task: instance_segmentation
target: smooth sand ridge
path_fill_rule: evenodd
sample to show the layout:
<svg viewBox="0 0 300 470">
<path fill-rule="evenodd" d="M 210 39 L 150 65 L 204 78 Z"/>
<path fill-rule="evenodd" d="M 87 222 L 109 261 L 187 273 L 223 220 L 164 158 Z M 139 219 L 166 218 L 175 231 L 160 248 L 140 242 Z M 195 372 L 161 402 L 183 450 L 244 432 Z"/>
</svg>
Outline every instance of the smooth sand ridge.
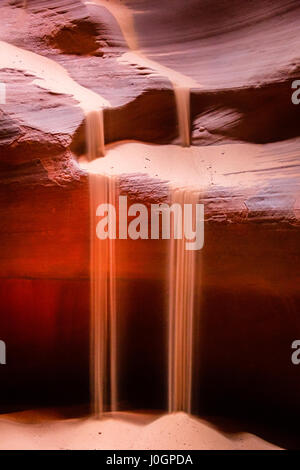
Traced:
<svg viewBox="0 0 300 470">
<path fill-rule="evenodd" d="M 33 83 L 54 93 L 64 94 L 73 96 L 85 114 L 94 110 L 101 109 L 105 107 L 111 107 L 110 102 L 98 94 L 80 85 L 76 81 L 75 82 L 64 68 L 53 60 L 2 41 L 0 41 L 0 68 L 5 68 L 23 71 L 31 74 L 35 76 Z"/>
<path fill-rule="evenodd" d="M 153 145 L 134 142 L 127 142 L 108 146 L 106 156 L 89 162 L 84 158 L 80 158 L 80 166 L 90 172 L 109 175 L 136 174 L 144 174 L 152 178 L 158 178 L 169 183 L 173 188 L 193 188 L 201 190 L 208 187 L 228 187 L 251 188 L 259 185 L 260 181 L 265 182 L 267 177 L 269 179 L 289 176 L 291 171 L 300 173 L 300 168 L 295 149 L 292 141 L 287 141 L 279 144 L 227 144 L 215 146 L 208 146 L 184 148 L 174 145 Z"/>
<path fill-rule="evenodd" d="M 208 450 L 212 449 L 227 450 L 234 450 L 247 449 L 251 450 L 260 449 L 264 450 L 278 449 L 278 447 L 263 440 L 255 435 L 247 433 L 238 433 L 234 435 L 225 434 L 216 429 L 204 420 L 192 416 L 182 412 L 162 416 L 145 427 L 133 445 L 133 449 L 139 449 L 162 450 L 166 449 L 187 450 Z"/>
<path fill-rule="evenodd" d="M 161 76 L 169 79 L 173 86 L 176 102 L 179 130 L 182 146 L 190 146 L 190 88 L 201 88 L 200 84 L 191 78 L 185 75 L 148 58 L 139 48 L 138 39 L 135 29 L 133 12 L 119 0 L 110 1 L 104 0 L 93 0 L 85 3 L 92 3 L 107 8 L 114 17 L 119 26 L 130 51 L 125 53 L 117 59 L 119 63 L 127 65 L 142 67 L 152 70 L 154 75 Z"/>
<path fill-rule="evenodd" d="M 212 449 L 237 450 L 241 449 L 258 450 L 280 449 L 253 434 L 240 432 L 233 434 L 226 434 L 218 430 L 204 420 L 200 420 L 184 413 L 177 413 L 159 416 L 148 414 L 122 412 L 113 415 L 107 414 L 100 421 L 92 418 L 68 419 L 61 420 L 50 418 L 45 413 L 39 415 L 37 411 L 29 411 L 21 413 L 3 415 L 0 420 L 0 449 L 10 450 L 17 449 L 23 450 L 90 449 L 141 450 L 145 449 L 158 450 L 208 450 Z"/>
</svg>

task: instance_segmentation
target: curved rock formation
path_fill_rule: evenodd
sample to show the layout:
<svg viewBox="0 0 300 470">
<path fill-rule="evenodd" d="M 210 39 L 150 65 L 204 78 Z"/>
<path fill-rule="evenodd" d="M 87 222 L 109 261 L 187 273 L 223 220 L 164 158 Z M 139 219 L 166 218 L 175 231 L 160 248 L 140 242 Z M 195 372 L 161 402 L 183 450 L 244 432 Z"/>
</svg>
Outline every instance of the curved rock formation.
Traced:
<svg viewBox="0 0 300 470">
<path fill-rule="evenodd" d="M 199 254 L 199 297 L 200 301 L 197 352 L 201 359 L 195 370 L 198 382 L 195 386 L 194 410 L 215 413 L 257 411 L 299 414 L 298 396 L 300 385 L 298 368 L 290 362 L 292 340 L 299 338 L 299 218 L 300 214 L 299 141 L 299 107 L 291 102 L 291 82 L 300 77 L 297 35 L 300 21 L 300 9 L 298 0 L 257 0 L 250 2 L 239 0 L 171 0 L 142 0 L 114 1 L 28 0 L 26 10 L 20 0 L 1 2 L 0 48 L 3 52 L 15 48 L 16 58 L 6 61 L 0 56 L 0 82 L 6 83 L 6 103 L 0 105 L 0 180 L 1 300 L 0 337 L 7 342 L 8 365 L 1 367 L 0 406 L 54 403 L 75 402 L 88 400 L 89 248 L 88 174 L 76 161 L 85 151 L 85 117 L 82 103 L 72 87 L 59 88 L 59 76 L 51 75 L 51 87 L 45 78 L 46 71 L 34 69 L 24 58 L 27 52 L 54 62 L 73 86 L 104 104 L 104 123 L 107 157 L 91 164 L 119 176 L 120 190 L 133 201 L 151 202 L 168 201 L 168 186 L 198 185 L 205 208 L 205 247 Z M 119 254 L 118 274 L 121 327 L 125 337 L 121 353 L 120 399 L 122 407 L 164 408 L 166 404 L 165 344 L 166 320 L 162 314 L 166 288 L 166 241 L 116 243 Z M 173 83 L 166 69 L 186 77 L 197 85 L 191 86 L 191 148 L 186 149 L 173 145 L 179 143 Z M 122 140 L 136 140 L 149 143 L 116 144 Z"/>
</svg>

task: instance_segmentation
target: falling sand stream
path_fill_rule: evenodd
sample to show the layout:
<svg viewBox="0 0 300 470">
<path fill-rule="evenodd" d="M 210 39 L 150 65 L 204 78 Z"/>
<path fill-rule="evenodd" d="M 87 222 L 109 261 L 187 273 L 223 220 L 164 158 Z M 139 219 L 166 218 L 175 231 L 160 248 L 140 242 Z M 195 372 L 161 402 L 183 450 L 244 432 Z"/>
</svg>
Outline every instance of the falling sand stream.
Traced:
<svg viewBox="0 0 300 470">
<path fill-rule="evenodd" d="M 193 349 L 194 341 L 193 334 L 194 318 L 195 296 L 195 281 L 196 251 L 192 250 L 186 250 L 186 241 L 184 237 L 180 238 L 176 238 L 176 233 L 179 229 L 183 232 L 184 221 L 175 217 L 172 235 L 171 233 L 169 263 L 169 310 L 168 314 L 169 322 L 168 349 L 168 408 L 169 412 L 180 411 L 185 411 L 191 414 L 192 404 L 192 381 Z M 198 191 L 179 189 L 174 189 L 171 193 L 171 203 L 178 204 L 183 208 L 187 204 L 192 204 L 194 209 L 199 200 L 199 195 Z"/>
<path fill-rule="evenodd" d="M 114 204 L 117 192 L 117 179 L 90 172 L 89 177 L 91 217 L 91 384 L 93 408 L 96 415 L 100 415 L 106 409 L 108 404 L 111 411 L 117 410 L 117 333 L 116 302 L 116 262 L 114 240 L 99 240 L 96 236 L 96 211 L 99 204 L 106 203 Z M 184 250 L 185 239 L 178 240 L 171 235 L 169 263 L 169 306 L 168 313 L 169 321 L 168 350 L 168 407 L 169 411 L 181 411 L 191 412 L 194 296 L 195 274 L 195 252 Z M 95 3 L 108 9 L 117 21 L 130 50 L 118 59 L 122 63 L 149 68 L 156 74 L 168 78 L 173 85 L 176 102 L 180 138 L 183 146 L 190 146 L 190 88 L 200 87 L 192 79 L 147 58 L 138 48 L 138 42 L 134 27 L 132 12 L 120 1 L 96 0 L 88 3 Z M 94 110 L 87 115 L 86 122 L 87 156 L 89 161 L 104 155 L 104 136 L 103 113 L 102 109 Z M 198 201 L 198 193 L 187 190 L 170 190 L 170 199 L 183 207 L 185 203 L 194 204 Z M 180 222 L 175 220 L 175 224 Z"/>
<path fill-rule="evenodd" d="M 129 52 L 124 53 L 118 60 L 120 63 L 127 64 L 137 67 L 149 68 L 154 74 L 167 78 L 172 84 L 176 101 L 177 117 L 180 139 L 183 146 L 190 146 L 190 90 L 193 88 L 200 88 L 200 84 L 191 78 L 185 75 L 148 58 L 143 51 L 139 48 L 138 39 L 135 29 L 134 24 L 133 12 L 120 0 L 94 0 L 92 1 L 87 1 L 86 4 L 95 4 L 107 8 L 114 17 L 118 23 L 129 50 Z"/>
<path fill-rule="evenodd" d="M 113 216 L 108 205 L 107 212 L 99 212 L 99 205 L 105 203 L 117 208 L 118 188 L 118 176 L 117 162 L 109 160 L 114 152 L 119 160 L 126 161 L 126 146 L 120 145 L 113 150 L 109 150 L 106 157 L 83 163 L 89 170 L 91 225 L 91 384 L 93 411 L 99 417 L 105 410 L 116 411 L 118 406 L 118 361 L 117 357 L 119 336 L 117 331 L 116 282 L 116 265 L 115 240 L 110 238 L 100 239 L 102 233 L 96 229 L 101 216 Z M 195 206 L 199 201 L 199 191 L 192 188 L 179 188 L 175 186 L 169 186 L 169 202 L 182 208 L 183 217 L 176 217 L 176 211 L 171 220 L 168 260 L 168 307 L 166 313 L 168 320 L 168 406 L 169 412 L 178 411 L 191 412 L 193 380 L 192 373 L 193 364 L 195 309 L 196 262 L 197 254 L 196 250 L 186 250 L 186 238 L 177 235 L 184 232 L 186 205 L 190 205 L 194 209 L 188 216 L 188 225 L 192 226 L 191 219 L 195 222 L 194 213 Z M 144 147 L 142 143 L 138 148 L 131 151 L 138 159 Z M 151 146 L 147 146 L 147 154 L 151 156 Z M 170 152 L 175 147 L 169 146 L 165 151 Z M 110 173 L 110 168 L 115 168 L 116 174 Z M 134 169 L 134 164 L 128 167 Z M 94 144 L 87 147 L 93 148 Z"/>
<path fill-rule="evenodd" d="M 109 334 L 104 332 L 108 324 L 106 314 L 114 312 L 114 282 L 115 278 L 113 274 L 114 244 L 99 243 L 96 238 L 93 223 L 95 219 L 96 207 L 99 203 L 110 200 L 113 196 L 112 180 L 100 175 L 89 175 L 91 222 L 91 322 L 91 384 L 93 408 L 97 414 L 103 412 L 103 403 L 108 400 L 104 393 L 106 382 L 106 373 L 108 369 L 111 379 L 109 384 L 111 397 L 110 401 L 112 409 L 116 408 L 115 364 L 114 351 L 109 351 L 108 342 L 104 343 L 102 338 Z M 87 153 L 90 160 L 104 155 L 104 141 L 103 108 L 110 107 L 110 103 L 100 95 L 87 89 L 75 82 L 64 68 L 55 61 L 40 55 L 12 45 L 0 40 L 0 68 L 19 70 L 29 73 L 33 76 L 33 84 L 45 89 L 53 93 L 72 95 L 86 116 L 86 129 Z M 110 345 L 114 344 L 113 339 L 114 331 L 112 326 L 110 330 Z M 109 278 L 105 277 L 107 272 L 112 273 Z M 104 270 L 104 265 L 108 265 L 108 270 Z M 109 362 L 112 367 L 107 367 Z"/>
<path fill-rule="evenodd" d="M 102 202 L 115 205 L 117 192 L 117 178 L 91 172 L 89 176 L 91 227 L 90 269 L 91 279 L 91 335 L 90 340 L 91 396 L 94 413 L 99 416 L 107 409 L 115 411 L 118 405 L 117 376 L 117 343 L 116 298 L 116 261 L 114 240 L 109 239 L 101 240 L 96 236 L 97 208 Z M 170 244 L 169 281 L 169 316 L 168 405 L 169 411 L 191 411 L 193 337 L 195 269 L 195 252 L 184 250 L 184 241 L 171 236 Z M 109 102 L 99 95 L 77 84 L 69 75 L 64 68 L 52 60 L 0 41 L 0 67 L 27 71 L 36 76 L 34 83 L 53 92 L 73 95 L 86 115 L 87 160 L 91 161 L 105 155 L 103 109 L 110 106 Z M 120 1 L 108 2 L 104 0 L 94 1 L 109 9 L 118 21 L 130 51 L 119 58 L 119 62 L 151 69 L 157 74 L 168 78 L 173 85 L 176 101 L 179 131 L 182 146 L 190 146 L 190 88 L 200 86 L 190 78 L 150 60 L 139 50 L 131 13 Z M 181 205 L 197 202 L 198 194 L 189 190 L 170 190 L 170 200 Z"/>
<path fill-rule="evenodd" d="M 100 416 L 107 409 L 117 411 L 117 336 L 116 327 L 117 323 L 116 314 L 116 268 L 115 243 L 113 239 L 100 239 L 96 236 L 97 214 L 97 208 L 99 204 L 111 204 L 115 207 L 116 197 L 116 182 L 115 178 L 97 174 L 89 173 L 90 201 L 90 237 L 91 241 L 90 258 L 91 288 L 91 313 L 90 336 L 90 354 L 91 362 L 90 367 L 92 408 L 95 415 Z"/>
</svg>

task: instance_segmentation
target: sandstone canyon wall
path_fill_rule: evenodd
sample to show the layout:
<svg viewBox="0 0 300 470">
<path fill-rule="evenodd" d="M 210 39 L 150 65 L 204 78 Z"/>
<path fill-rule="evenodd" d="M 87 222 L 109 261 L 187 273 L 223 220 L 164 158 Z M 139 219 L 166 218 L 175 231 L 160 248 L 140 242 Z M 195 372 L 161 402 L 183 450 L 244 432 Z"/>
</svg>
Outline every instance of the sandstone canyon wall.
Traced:
<svg viewBox="0 0 300 470">
<path fill-rule="evenodd" d="M 69 91 L 61 86 L 65 74 L 80 88 L 96 94 L 110 104 L 104 109 L 104 129 L 110 164 L 119 175 L 121 192 L 133 202 L 162 202 L 168 200 L 167 182 L 173 179 L 179 185 L 194 172 L 205 208 L 205 246 L 198 255 L 199 317 L 197 327 L 197 353 L 194 410 L 212 414 L 255 411 L 283 414 L 299 413 L 300 378 L 298 369 L 290 361 L 292 340 L 300 338 L 300 248 L 299 107 L 291 102 L 291 83 L 300 77 L 299 41 L 300 9 L 298 0 L 186 0 L 130 0 L 123 2 L 64 0 L 28 0 L 26 9 L 19 0 L 0 0 L 0 82 L 6 83 L 6 103 L 0 105 L 0 230 L 1 252 L 0 275 L 0 335 L 8 345 L 8 364 L 0 370 L 0 408 L 88 402 L 89 392 L 88 362 L 89 320 L 89 209 L 87 172 L 78 165 L 78 158 L 85 153 L 85 114 L 71 85 Z M 120 372 L 120 403 L 123 408 L 166 408 L 166 320 L 162 314 L 167 283 L 165 271 L 166 240 L 140 242 L 117 243 L 120 320 L 123 341 Z M 174 91 L 171 79 L 152 65 L 150 61 L 191 79 L 191 149 L 180 148 Z M 53 88 L 49 89 L 45 70 L 52 69 Z M 136 47 L 150 62 L 145 64 L 136 59 Z M 126 141 L 119 153 L 115 143 Z M 165 145 L 174 145 L 166 154 Z M 134 24 L 135 36 L 129 35 Z"/>
</svg>

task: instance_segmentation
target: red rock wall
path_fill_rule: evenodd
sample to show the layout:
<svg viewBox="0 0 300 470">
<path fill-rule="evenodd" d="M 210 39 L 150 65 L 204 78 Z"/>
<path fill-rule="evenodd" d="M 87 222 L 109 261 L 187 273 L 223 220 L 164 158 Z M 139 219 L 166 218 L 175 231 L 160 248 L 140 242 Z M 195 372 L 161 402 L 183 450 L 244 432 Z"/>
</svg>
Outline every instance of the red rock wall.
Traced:
<svg viewBox="0 0 300 470">
<path fill-rule="evenodd" d="M 134 19 L 142 46 L 154 60 L 163 52 L 163 64 L 188 74 L 201 83 L 202 89 L 191 91 L 192 140 L 194 145 L 230 142 L 270 143 L 293 139 L 275 156 L 278 163 L 278 180 L 270 185 L 269 176 L 274 169 L 257 174 L 258 185 L 250 195 L 237 188 L 214 187 L 204 195 L 206 213 L 205 246 L 198 257 L 199 315 L 194 408 L 202 412 L 217 413 L 241 413 L 258 410 L 299 413 L 300 374 L 297 367 L 290 364 L 291 342 L 300 336 L 299 261 L 299 182 L 297 152 L 299 148 L 299 107 L 290 104 L 291 81 L 299 77 L 296 40 L 299 23 L 299 6 L 297 1 L 171 1 L 150 2 L 133 0 L 128 7 L 141 11 Z M 0 81 L 7 83 L 8 101 L 0 110 L 0 232 L 1 252 L 0 275 L 0 337 L 7 342 L 7 365 L 0 368 L 0 408 L 84 402 L 88 400 L 89 248 L 89 224 L 87 176 L 76 164 L 76 156 L 84 151 L 84 116 L 70 96 L 53 94 L 36 86 L 25 72 L 0 69 Z M 113 107 L 105 112 L 106 142 L 134 139 L 158 143 L 170 143 L 177 135 L 175 104 L 170 82 L 162 77 L 152 77 L 150 71 L 122 65 L 115 59 L 128 49 L 116 21 L 106 9 L 72 1 L 28 0 L 30 28 L 25 31 L 15 25 L 21 2 L 3 2 L 0 9 L 3 19 L 0 39 L 51 58 L 64 66 L 75 80 L 110 100 Z M 118 281 L 122 340 L 120 384 L 120 397 L 123 408 L 163 408 L 166 403 L 166 320 L 164 316 L 166 249 L 164 242 L 132 245 L 130 241 L 119 247 Z M 123 179 L 123 192 L 136 200 L 149 202 L 158 185 L 165 191 L 164 183 L 146 180 L 144 186 L 139 184 L 141 175 Z M 285 165 L 291 147 L 295 155 Z"/>
</svg>

